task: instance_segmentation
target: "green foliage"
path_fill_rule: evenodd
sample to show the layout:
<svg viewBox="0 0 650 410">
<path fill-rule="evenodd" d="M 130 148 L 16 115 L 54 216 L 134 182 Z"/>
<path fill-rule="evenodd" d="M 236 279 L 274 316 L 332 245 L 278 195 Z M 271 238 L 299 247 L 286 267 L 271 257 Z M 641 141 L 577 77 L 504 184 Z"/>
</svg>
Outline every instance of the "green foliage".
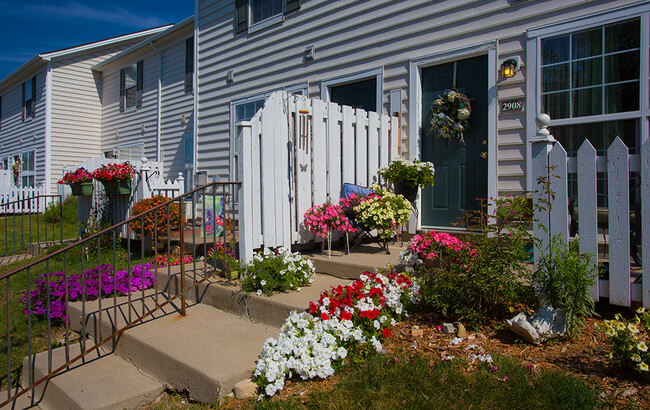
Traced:
<svg viewBox="0 0 650 410">
<path fill-rule="evenodd" d="M 579 254 L 578 244 L 574 242 L 569 245 L 557 234 L 551 241 L 548 251 L 542 257 L 533 277 L 536 290 L 544 303 L 548 303 L 556 309 L 564 311 L 568 336 L 580 331 L 583 323 L 583 319 L 595 314 L 594 302 L 589 293 L 589 287 L 595 283 L 597 275 L 597 270 L 593 262 L 594 256 L 590 254 Z"/>
<path fill-rule="evenodd" d="M 77 197 L 69 196 L 64 200 L 62 205 L 58 201 L 52 204 L 47 208 L 45 213 L 46 221 L 51 223 L 55 222 L 59 222 L 62 215 L 64 223 L 77 225 L 78 219 L 78 204 Z"/>
<path fill-rule="evenodd" d="M 528 230 L 532 228 L 533 214 L 533 199 L 531 193 L 526 193 L 519 195 L 510 195 L 500 198 L 491 198 L 494 203 L 494 211 L 492 215 L 495 221 L 494 230 L 509 232 Z"/>
<path fill-rule="evenodd" d="M 308 396 L 287 400 L 277 398 L 250 403 L 257 408 L 309 408 L 318 409 L 329 408 L 394 409 L 463 408 L 510 409 L 549 408 L 593 409 L 598 403 L 597 392 L 575 376 L 561 371 L 545 370 L 532 372 L 512 358 L 495 356 L 494 363 L 498 370 L 493 372 L 488 364 L 479 366 L 473 371 L 467 371 L 467 362 L 460 360 L 432 364 L 428 358 L 415 355 L 400 354 L 396 355 L 372 355 L 365 360 L 347 367 L 339 382 L 333 388 L 314 392 Z"/>
<path fill-rule="evenodd" d="M 245 270 L 242 275 L 242 289 L 246 292 L 256 292 L 258 295 L 265 294 L 270 296 L 273 291 L 280 291 L 295 290 L 312 282 L 315 270 L 311 261 L 304 258 L 299 254 L 283 248 L 279 248 L 275 250 L 265 249 L 255 254 L 252 261 L 241 267 Z"/>
<path fill-rule="evenodd" d="M 378 174 L 387 181 L 395 183 L 396 182 L 402 183 L 412 188 L 419 187 L 425 187 L 434 184 L 434 165 L 430 162 L 422 162 L 416 158 L 412 161 L 405 160 L 400 157 L 396 157 L 395 159 L 391 160 L 388 166 L 383 167 L 378 170 Z"/>
<path fill-rule="evenodd" d="M 468 231 L 477 233 L 467 237 L 472 247 L 477 251 L 472 254 L 466 253 L 454 255 L 454 263 L 441 262 L 439 267 L 434 267 L 428 271 L 420 271 L 423 281 L 421 293 L 426 307 L 466 322 L 475 327 L 493 320 L 500 320 L 511 314 L 520 305 L 532 306 L 534 302 L 533 290 L 530 285 L 531 275 L 523 261 L 527 255 L 523 247 L 529 238 L 525 229 L 498 229 L 493 225 L 488 224 L 489 216 L 483 203 L 479 210 L 467 212 L 461 223 Z"/>
</svg>

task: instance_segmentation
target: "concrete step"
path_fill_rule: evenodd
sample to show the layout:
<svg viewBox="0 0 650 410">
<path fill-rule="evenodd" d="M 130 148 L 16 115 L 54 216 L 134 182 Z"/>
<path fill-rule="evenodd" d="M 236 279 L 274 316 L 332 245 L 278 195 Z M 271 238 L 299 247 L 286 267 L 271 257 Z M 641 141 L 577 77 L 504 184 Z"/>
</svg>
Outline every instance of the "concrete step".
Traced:
<svg viewBox="0 0 650 410">
<path fill-rule="evenodd" d="M 69 370 L 65 370 L 44 383 L 36 387 L 32 393 L 34 400 L 40 409 L 113 409 L 136 408 L 149 403 L 159 396 L 164 390 L 163 384 L 115 355 L 99 348 L 71 366 Z M 36 355 L 32 365 L 35 381 L 47 374 L 48 370 L 48 352 L 43 352 Z M 52 368 L 54 369 L 64 364 L 66 360 L 65 347 L 52 350 Z M 69 357 L 73 357 L 81 353 L 81 348 L 79 344 L 69 346 Z M 23 361 L 24 377 L 28 374 L 27 370 L 28 362 L 26 357 Z M 29 384 L 24 379 L 23 384 Z"/>
<path fill-rule="evenodd" d="M 115 347 L 114 353 L 150 374 L 166 386 L 181 391 L 187 391 L 193 400 L 215 404 L 219 398 L 231 392 L 236 383 L 251 376 L 257 358 L 266 339 L 277 336 L 279 328 L 254 323 L 250 321 L 199 303 L 195 303 L 187 307 L 187 316 L 180 316 L 176 307 L 171 306 L 158 312 L 155 317 L 124 331 Z M 118 298 L 118 315 L 115 319 L 113 308 L 106 303 L 102 305 L 103 317 L 101 326 L 91 303 L 86 303 L 87 317 L 87 331 L 96 338 L 101 327 L 104 338 L 111 333 L 112 324 L 117 323 L 119 327 L 126 322 L 129 308 L 127 298 Z M 80 304 L 71 304 L 69 310 L 72 328 L 79 329 Z M 131 302 L 132 318 L 136 318 L 141 311 L 142 299 L 136 299 Z M 149 307 L 155 306 L 153 294 L 148 293 L 143 303 Z"/>
<path fill-rule="evenodd" d="M 406 241 L 403 247 L 399 243 L 389 245 L 390 254 L 386 254 L 384 250 L 380 248 L 378 244 L 364 243 L 359 245 L 348 254 L 339 249 L 331 250 L 331 257 L 326 249 L 324 253 L 323 251 L 303 252 L 303 255 L 310 259 L 314 264 L 317 272 L 340 278 L 351 279 L 358 279 L 363 272 L 372 271 L 376 268 L 385 266 L 389 264 L 393 266 L 397 271 L 404 271 L 404 266 L 399 263 L 399 257 L 401 252 L 406 249 Z"/>
</svg>

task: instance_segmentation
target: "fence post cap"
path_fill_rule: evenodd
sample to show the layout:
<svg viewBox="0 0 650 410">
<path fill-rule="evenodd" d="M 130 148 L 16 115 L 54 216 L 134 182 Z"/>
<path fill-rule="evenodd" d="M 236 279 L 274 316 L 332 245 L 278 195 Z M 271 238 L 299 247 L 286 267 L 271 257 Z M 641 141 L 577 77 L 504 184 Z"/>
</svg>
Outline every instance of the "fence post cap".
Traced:
<svg viewBox="0 0 650 410">
<path fill-rule="evenodd" d="M 239 128 L 242 127 L 251 127 L 252 125 L 253 124 L 249 121 L 239 121 L 234 125 Z"/>
<path fill-rule="evenodd" d="M 536 135 L 532 138 L 530 140 L 531 143 L 538 143 L 542 142 L 546 143 L 551 142 L 556 142 L 556 141 L 548 129 L 551 119 L 549 115 L 544 113 L 539 113 L 536 117 L 535 121 L 537 126 L 537 130 Z"/>
<path fill-rule="evenodd" d="M 149 171 L 150 169 L 151 168 L 147 165 L 148 159 L 147 157 L 143 156 L 141 159 L 141 164 L 142 162 L 140 169 L 142 171 Z"/>
</svg>

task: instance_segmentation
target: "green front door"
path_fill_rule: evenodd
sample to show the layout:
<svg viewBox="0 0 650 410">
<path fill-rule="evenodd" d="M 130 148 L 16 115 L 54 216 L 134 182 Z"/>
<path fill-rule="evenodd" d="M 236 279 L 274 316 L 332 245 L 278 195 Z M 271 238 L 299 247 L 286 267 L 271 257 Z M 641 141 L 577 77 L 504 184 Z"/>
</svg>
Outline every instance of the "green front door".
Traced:
<svg viewBox="0 0 650 410">
<path fill-rule="evenodd" d="M 487 55 L 451 62 L 422 69 L 423 123 L 421 139 L 422 159 L 435 163 L 435 185 L 422 190 L 422 225 L 426 227 L 451 227 L 466 210 L 479 208 L 477 198 L 487 198 L 488 107 L 488 82 Z M 464 143 L 435 136 L 430 133 L 430 114 L 433 101 L 454 85 L 454 78 L 457 90 L 469 98 L 471 106 L 471 116 L 469 120 L 469 130 L 464 133 Z"/>
</svg>

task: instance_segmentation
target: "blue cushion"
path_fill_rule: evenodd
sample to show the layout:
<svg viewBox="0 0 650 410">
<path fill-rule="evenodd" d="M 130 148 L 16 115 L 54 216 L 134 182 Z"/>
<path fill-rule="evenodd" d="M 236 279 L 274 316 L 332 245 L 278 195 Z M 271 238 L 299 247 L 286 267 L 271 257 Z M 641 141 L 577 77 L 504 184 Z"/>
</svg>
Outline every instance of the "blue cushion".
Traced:
<svg viewBox="0 0 650 410">
<path fill-rule="evenodd" d="M 354 193 L 355 194 L 362 197 L 367 195 L 368 194 L 373 192 L 372 190 L 366 187 L 352 184 L 348 183 L 344 183 L 343 186 L 343 193 L 345 198 L 349 198 L 350 194 Z"/>
</svg>

